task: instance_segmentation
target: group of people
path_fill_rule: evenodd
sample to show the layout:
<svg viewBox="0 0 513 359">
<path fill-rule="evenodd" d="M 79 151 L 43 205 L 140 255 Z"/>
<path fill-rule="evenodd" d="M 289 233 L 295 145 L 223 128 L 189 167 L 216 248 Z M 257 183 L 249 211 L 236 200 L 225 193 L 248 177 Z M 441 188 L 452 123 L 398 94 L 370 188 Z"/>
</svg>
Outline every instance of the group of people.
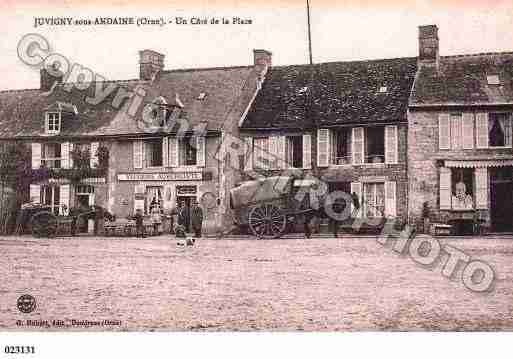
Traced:
<svg viewBox="0 0 513 359">
<path fill-rule="evenodd" d="M 192 230 L 195 238 L 200 238 L 202 235 L 202 229 L 204 217 L 203 210 L 195 200 L 190 207 L 184 201 L 180 201 L 177 208 L 171 212 L 171 218 L 170 231 L 175 234 L 178 238 L 186 236 L 186 233 Z M 153 199 L 149 207 L 149 211 L 152 220 L 155 225 L 161 226 L 162 224 L 160 207 L 155 199 Z M 141 209 L 137 209 L 135 214 L 133 217 L 136 223 L 136 236 L 141 237 L 145 237 L 144 217 Z M 174 218 L 176 215 L 176 227 L 174 224 Z"/>
</svg>

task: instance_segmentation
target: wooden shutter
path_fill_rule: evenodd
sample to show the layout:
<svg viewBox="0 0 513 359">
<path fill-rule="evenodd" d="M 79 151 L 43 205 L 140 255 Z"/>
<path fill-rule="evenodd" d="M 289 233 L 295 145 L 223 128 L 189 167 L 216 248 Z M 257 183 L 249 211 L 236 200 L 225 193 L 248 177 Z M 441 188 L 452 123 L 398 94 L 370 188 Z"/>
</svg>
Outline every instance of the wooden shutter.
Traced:
<svg viewBox="0 0 513 359">
<path fill-rule="evenodd" d="M 505 119 L 504 122 L 505 143 L 506 148 L 507 147 L 511 147 L 512 145 L 512 133 L 511 114 L 510 117 Z"/>
<path fill-rule="evenodd" d="M 440 210 L 451 210 L 451 185 L 452 181 L 451 174 L 451 169 L 443 167 L 444 168 L 440 168 L 440 184 L 439 188 L 440 204 Z"/>
<path fill-rule="evenodd" d="M 360 206 L 359 212 L 356 215 L 356 217 L 362 217 L 363 210 L 362 193 L 362 183 L 360 182 L 352 182 L 351 185 L 351 196 L 353 192 L 357 195 Z M 351 213 L 354 214 L 355 208 L 352 200 L 351 202 Z"/>
<path fill-rule="evenodd" d="M 95 168 L 99 166 L 99 162 L 98 153 L 99 143 L 97 142 L 92 142 L 90 148 L 90 166 L 91 168 Z"/>
<path fill-rule="evenodd" d="M 74 145 L 73 143 L 69 143 L 69 160 L 68 158 L 69 164 L 69 168 L 74 168 L 74 163 L 72 154 L 74 149 Z"/>
<path fill-rule="evenodd" d="M 486 167 L 482 168 L 476 168 L 475 171 L 476 195 L 476 209 L 488 209 L 488 171 Z"/>
<path fill-rule="evenodd" d="M 327 167 L 329 164 L 330 142 L 329 140 L 330 136 L 330 129 L 318 129 L 317 134 L 317 157 L 318 167 Z"/>
<path fill-rule="evenodd" d="M 262 148 L 259 152 L 259 157 L 263 159 L 265 159 L 264 158 L 268 160 L 269 168 L 272 169 L 276 169 L 278 165 L 277 161 L 278 147 L 278 137 L 276 136 L 272 136 L 268 138 L 269 144 L 269 148 L 268 153 L 263 149 Z"/>
<path fill-rule="evenodd" d="M 439 149 L 443 150 L 447 150 L 450 149 L 451 144 L 450 139 L 451 139 L 450 132 L 450 118 L 449 114 L 445 113 L 441 113 L 439 116 Z"/>
<path fill-rule="evenodd" d="M 68 184 L 64 184 L 66 185 L 62 185 L 59 187 L 60 193 L 59 214 L 64 216 L 68 214 L 69 213 L 70 205 L 70 185 Z"/>
<path fill-rule="evenodd" d="M 179 143 L 178 138 L 174 137 L 169 137 L 168 140 L 168 162 L 167 166 L 170 167 L 178 167 L 179 163 L 178 164 L 179 154 Z"/>
<path fill-rule="evenodd" d="M 32 159 L 32 169 L 37 169 L 41 167 L 41 163 L 42 147 L 40 143 L 32 143 L 31 145 Z"/>
<path fill-rule="evenodd" d="M 247 171 L 252 171 L 253 169 L 253 154 L 254 150 L 253 145 L 253 138 L 251 137 L 246 137 L 244 138 L 245 146 L 245 165 L 244 170 Z"/>
<path fill-rule="evenodd" d="M 277 154 L 276 152 L 277 160 L 277 168 L 282 169 L 288 168 L 287 164 L 286 159 L 286 142 L 287 138 L 284 136 L 279 136 L 277 140 Z"/>
<path fill-rule="evenodd" d="M 61 144 L 61 152 L 62 168 L 66 169 L 70 168 L 70 144 L 69 142 L 65 142 Z"/>
<path fill-rule="evenodd" d="M 40 185 L 34 184 L 30 184 L 30 201 L 36 203 L 40 203 L 41 201 L 41 189 Z"/>
<path fill-rule="evenodd" d="M 463 139 L 462 120 L 462 116 L 460 115 L 455 115 L 450 117 L 451 131 L 451 147 L 453 150 L 457 150 L 462 149 L 463 145 Z"/>
<path fill-rule="evenodd" d="M 357 127 L 352 129 L 352 148 L 353 160 L 353 164 L 363 164 L 364 162 L 364 128 L 362 127 Z"/>
<path fill-rule="evenodd" d="M 462 114 L 462 121 L 463 143 L 463 149 L 473 149 L 474 147 L 474 118 L 473 113 L 466 112 Z"/>
<path fill-rule="evenodd" d="M 206 138 L 203 136 L 196 136 L 196 157 L 197 155 L 196 162 L 197 166 L 201 167 L 205 167 L 206 158 L 205 148 L 205 144 Z"/>
<path fill-rule="evenodd" d="M 135 169 L 139 169 L 143 168 L 143 141 L 141 140 L 137 140 L 133 142 L 133 157 L 134 167 Z"/>
<path fill-rule="evenodd" d="M 489 148 L 489 141 L 488 118 L 488 113 L 476 113 L 476 148 Z"/>
<path fill-rule="evenodd" d="M 95 204 L 95 195 L 94 193 L 90 193 L 89 196 L 88 203 L 90 207 L 94 206 Z"/>
<path fill-rule="evenodd" d="M 385 126 L 385 162 L 391 164 L 396 164 L 398 161 L 398 130 L 397 126 Z"/>
<path fill-rule="evenodd" d="M 163 137 L 162 142 L 162 163 L 163 167 L 168 167 L 169 161 L 169 144 L 168 137 Z"/>
<path fill-rule="evenodd" d="M 388 217 L 396 217 L 397 215 L 397 201 L 396 182 L 391 181 L 387 181 L 386 183 L 385 181 L 385 216 Z"/>
<path fill-rule="evenodd" d="M 311 136 L 310 134 L 306 134 L 304 135 L 303 136 L 303 150 L 302 163 L 302 167 L 305 169 L 311 169 Z"/>
</svg>

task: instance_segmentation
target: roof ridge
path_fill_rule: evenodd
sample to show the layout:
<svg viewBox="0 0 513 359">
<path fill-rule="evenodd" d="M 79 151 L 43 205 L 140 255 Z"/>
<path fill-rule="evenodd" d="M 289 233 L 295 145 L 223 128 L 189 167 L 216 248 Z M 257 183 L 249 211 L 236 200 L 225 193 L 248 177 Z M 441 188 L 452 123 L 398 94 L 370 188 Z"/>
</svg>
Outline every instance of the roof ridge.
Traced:
<svg viewBox="0 0 513 359">
<path fill-rule="evenodd" d="M 440 56 L 443 58 L 458 58 L 477 57 L 481 56 L 500 55 L 513 55 L 513 51 L 500 51 L 498 52 L 486 52 L 470 54 L 460 54 L 454 55 Z"/>
<path fill-rule="evenodd" d="M 0 90 L 0 93 L 9 93 L 20 92 L 37 91 L 42 91 L 41 89 L 37 88 L 28 88 L 24 89 L 16 89 Z"/>
<path fill-rule="evenodd" d="M 183 72 L 206 71 L 217 70 L 241 69 L 244 68 L 252 68 L 255 66 L 253 65 L 240 65 L 238 66 L 224 66 L 214 67 L 194 68 L 174 69 L 164 70 L 160 71 L 160 73 L 164 73 Z"/>
<path fill-rule="evenodd" d="M 415 56 L 407 56 L 409 57 L 404 57 L 384 58 L 376 59 L 354 60 L 331 61 L 330 61 L 315 63 L 314 62 L 313 66 L 329 64 L 342 64 L 361 63 L 382 62 L 386 61 L 407 60 L 415 60 L 418 58 Z M 312 65 L 305 63 L 303 64 L 290 64 L 286 65 L 272 66 L 271 69 L 274 68 L 280 68 L 298 66 L 312 66 Z"/>
</svg>

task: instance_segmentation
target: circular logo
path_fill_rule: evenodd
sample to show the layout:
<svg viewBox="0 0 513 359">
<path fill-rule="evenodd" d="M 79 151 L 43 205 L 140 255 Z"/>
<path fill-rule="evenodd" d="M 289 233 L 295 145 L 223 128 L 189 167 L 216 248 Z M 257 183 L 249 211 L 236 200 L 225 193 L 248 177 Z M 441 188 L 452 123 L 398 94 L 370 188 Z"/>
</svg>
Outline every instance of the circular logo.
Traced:
<svg viewBox="0 0 513 359">
<path fill-rule="evenodd" d="M 35 298 L 31 295 L 26 294 L 21 296 L 20 296 L 17 301 L 17 306 L 20 312 L 25 313 L 29 313 L 33 312 L 36 308 L 36 302 Z"/>
</svg>

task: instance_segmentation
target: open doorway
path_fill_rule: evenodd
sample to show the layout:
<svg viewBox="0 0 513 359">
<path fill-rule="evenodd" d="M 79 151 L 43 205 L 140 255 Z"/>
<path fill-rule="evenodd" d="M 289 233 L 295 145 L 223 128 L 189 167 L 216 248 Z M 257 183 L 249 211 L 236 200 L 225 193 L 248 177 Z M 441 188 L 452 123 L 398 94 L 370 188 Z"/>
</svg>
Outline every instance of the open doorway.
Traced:
<svg viewBox="0 0 513 359">
<path fill-rule="evenodd" d="M 512 172 L 513 167 L 499 167 L 497 168 L 491 169 L 491 184 L 490 188 L 491 192 L 491 220 L 492 230 L 496 232 L 509 232 L 513 231 L 513 170 Z"/>
<path fill-rule="evenodd" d="M 186 227 L 186 231 L 189 232 L 191 231 L 191 209 L 193 204 L 197 202 L 197 186 L 177 186 L 176 191 L 177 207 L 178 209 L 183 208 L 185 221 L 184 226 Z"/>
</svg>

